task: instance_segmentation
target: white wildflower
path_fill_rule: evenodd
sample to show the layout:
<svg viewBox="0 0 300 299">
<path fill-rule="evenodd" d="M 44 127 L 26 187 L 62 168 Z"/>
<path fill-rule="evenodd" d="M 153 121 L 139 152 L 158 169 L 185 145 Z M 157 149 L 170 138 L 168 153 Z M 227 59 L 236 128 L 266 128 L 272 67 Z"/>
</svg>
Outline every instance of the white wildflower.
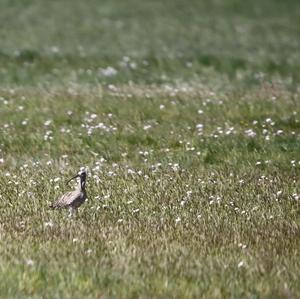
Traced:
<svg viewBox="0 0 300 299">
<path fill-rule="evenodd" d="M 27 265 L 30 266 L 34 265 L 34 261 L 31 259 L 27 259 L 26 262 Z"/>
<path fill-rule="evenodd" d="M 175 224 L 179 223 L 180 221 L 181 223 L 181 218 L 179 217 L 178 216 L 175 220 Z"/>
<path fill-rule="evenodd" d="M 153 126 L 149 125 L 144 125 L 143 128 L 144 130 L 148 130 Z"/>
<path fill-rule="evenodd" d="M 244 261 L 240 261 L 238 264 L 238 268 L 240 268 L 244 266 L 245 266 L 245 262 Z"/>
<path fill-rule="evenodd" d="M 44 227 L 53 227 L 53 224 L 50 220 L 49 222 L 46 222 L 44 223 Z"/>
<path fill-rule="evenodd" d="M 106 77 L 111 77 L 117 75 L 118 71 L 114 68 L 109 66 L 108 67 L 100 70 L 102 75 Z"/>
<path fill-rule="evenodd" d="M 44 123 L 45 126 L 49 126 L 52 122 L 52 120 L 46 120 Z"/>
</svg>

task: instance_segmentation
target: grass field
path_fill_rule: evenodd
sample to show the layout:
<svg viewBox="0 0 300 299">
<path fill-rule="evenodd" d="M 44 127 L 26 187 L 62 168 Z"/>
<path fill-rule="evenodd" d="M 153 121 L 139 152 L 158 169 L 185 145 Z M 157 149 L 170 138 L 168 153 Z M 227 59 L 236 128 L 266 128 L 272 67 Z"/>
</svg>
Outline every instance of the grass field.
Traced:
<svg viewBox="0 0 300 299">
<path fill-rule="evenodd" d="M 18 1 L 0 0 L 0 231 L 0 298 L 300 298 L 300 18 L 300 2 L 295 0 L 235 1 L 126 0 L 94 1 L 65 0 L 61 1 Z M 74 218 L 69 218 L 67 211 L 52 211 L 47 206 L 70 188 L 64 183 L 81 168 L 88 169 L 88 199 Z"/>
</svg>

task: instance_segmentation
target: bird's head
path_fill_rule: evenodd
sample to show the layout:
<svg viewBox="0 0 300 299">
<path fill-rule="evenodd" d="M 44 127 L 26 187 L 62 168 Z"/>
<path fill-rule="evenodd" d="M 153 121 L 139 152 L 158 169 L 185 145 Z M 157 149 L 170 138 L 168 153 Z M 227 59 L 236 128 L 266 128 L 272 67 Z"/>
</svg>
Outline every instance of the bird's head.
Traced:
<svg viewBox="0 0 300 299">
<path fill-rule="evenodd" d="M 81 171 L 76 175 L 67 181 L 67 184 L 71 181 L 79 177 L 81 182 L 85 182 L 86 181 L 86 177 L 87 175 L 85 170 L 84 170 L 82 171 Z"/>
</svg>

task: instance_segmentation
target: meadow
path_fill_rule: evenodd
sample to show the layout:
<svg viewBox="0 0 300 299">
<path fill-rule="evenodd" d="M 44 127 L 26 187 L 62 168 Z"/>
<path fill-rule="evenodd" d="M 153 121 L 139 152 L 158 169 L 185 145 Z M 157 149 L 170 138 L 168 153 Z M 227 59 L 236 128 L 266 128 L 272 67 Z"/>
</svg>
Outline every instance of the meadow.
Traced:
<svg viewBox="0 0 300 299">
<path fill-rule="evenodd" d="M 300 298 L 300 60 L 300 4 L 297 0 L 277 1 L 193 0 L 186 2 L 178 0 L 126 1 L 109 0 L 18 1 L 0 0 L 0 294 L 2 298 Z M 71 219 L 66 210 L 54 211 L 48 208 L 55 199 L 73 188 L 65 182 L 83 168 L 88 170 L 87 201 Z"/>
</svg>

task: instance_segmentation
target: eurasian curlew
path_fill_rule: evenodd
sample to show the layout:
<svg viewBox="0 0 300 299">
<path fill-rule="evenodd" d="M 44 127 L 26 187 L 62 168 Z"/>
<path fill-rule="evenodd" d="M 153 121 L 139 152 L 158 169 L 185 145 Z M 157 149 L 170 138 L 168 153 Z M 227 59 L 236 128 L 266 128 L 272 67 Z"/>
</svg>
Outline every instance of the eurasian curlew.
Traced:
<svg viewBox="0 0 300 299">
<path fill-rule="evenodd" d="M 69 192 L 66 193 L 52 204 L 51 203 L 50 208 L 55 209 L 65 208 L 69 209 L 71 217 L 76 210 L 76 209 L 84 203 L 87 197 L 85 186 L 86 182 L 86 173 L 87 172 L 83 171 L 66 182 L 68 183 L 72 180 L 79 177 L 80 179 L 80 183 L 77 188 L 76 190 Z"/>
</svg>

